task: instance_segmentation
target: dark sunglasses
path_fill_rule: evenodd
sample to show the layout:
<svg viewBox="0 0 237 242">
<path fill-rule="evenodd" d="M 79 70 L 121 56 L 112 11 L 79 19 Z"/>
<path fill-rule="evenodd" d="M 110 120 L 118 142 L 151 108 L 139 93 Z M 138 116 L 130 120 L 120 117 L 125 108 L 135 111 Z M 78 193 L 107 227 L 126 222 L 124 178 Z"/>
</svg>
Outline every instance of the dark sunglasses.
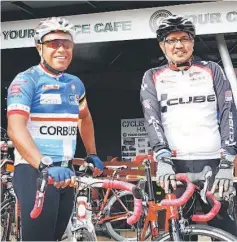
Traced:
<svg viewBox="0 0 237 242">
<path fill-rule="evenodd" d="M 41 43 L 42 44 L 46 45 L 46 47 L 50 48 L 57 49 L 61 46 L 62 46 L 66 49 L 70 49 L 73 48 L 73 42 L 71 40 L 65 39 L 56 39 L 52 40 L 48 40 Z"/>
</svg>

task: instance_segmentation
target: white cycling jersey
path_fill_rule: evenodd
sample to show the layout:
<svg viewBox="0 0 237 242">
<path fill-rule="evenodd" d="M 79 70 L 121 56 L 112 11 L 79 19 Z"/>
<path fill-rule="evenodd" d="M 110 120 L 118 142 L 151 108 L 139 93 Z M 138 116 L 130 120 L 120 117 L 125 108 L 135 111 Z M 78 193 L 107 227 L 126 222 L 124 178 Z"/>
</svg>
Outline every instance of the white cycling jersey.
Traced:
<svg viewBox="0 0 237 242">
<path fill-rule="evenodd" d="M 236 154 L 236 137 L 237 113 L 233 100 L 230 85 L 221 68 L 217 63 L 200 61 L 198 62 L 193 62 L 189 69 L 182 71 L 177 71 L 170 69 L 168 65 L 148 70 L 144 76 L 141 88 L 141 100 L 147 125 L 148 133 L 153 150 L 157 152 L 162 149 L 168 149 L 176 153 L 176 159 L 189 160 L 215 159 L 220 157 L 222 148 L 226 150 L 231 154 Z"/>
</svg>

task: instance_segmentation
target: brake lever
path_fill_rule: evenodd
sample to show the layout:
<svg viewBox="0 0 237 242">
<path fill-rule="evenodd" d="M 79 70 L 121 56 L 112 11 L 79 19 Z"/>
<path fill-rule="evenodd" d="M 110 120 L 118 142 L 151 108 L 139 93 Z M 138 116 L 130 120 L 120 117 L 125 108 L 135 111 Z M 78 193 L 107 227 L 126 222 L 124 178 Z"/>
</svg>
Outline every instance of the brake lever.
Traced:
<svg viewBox="0 0 237 242">
<path fill-rule="evenodd" d="M 233 214 L 234 212 L 234 195 L 232 194 L 230 195 L 228 200 L 229 204 L 227 211 L 228 215 L 231 219 L 233 222 L 234 220 Z"/>
<path fill-rule="evenodd" d="M 211 170 L 209 171 L 205 174 L 205 180 L 203 189 L 200 191 L 200 194 L 201 198 L 205 204 L 208 204 L 206 196 L 206 192 L 207 193 L 210 181 L 210 179 L 212 176 L 212 172 Z"/>
</svg>

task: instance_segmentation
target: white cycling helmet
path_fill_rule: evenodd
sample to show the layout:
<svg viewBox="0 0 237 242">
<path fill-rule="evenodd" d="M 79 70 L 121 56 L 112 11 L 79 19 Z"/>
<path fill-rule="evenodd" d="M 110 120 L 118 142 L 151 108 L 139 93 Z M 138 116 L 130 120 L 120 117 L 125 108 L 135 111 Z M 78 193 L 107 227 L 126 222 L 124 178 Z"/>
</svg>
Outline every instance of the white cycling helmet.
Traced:
<svg viewBox="0 0 237 242">
<path fill-rule="evenodd" d="M 37 44 L 41 43 L 42 38 L 47 34 L 53 32 L 61 31 L 67 33 L 68 33 L 72 36 L 72 40 L 75 41 L 75 39 L 77 32 L 76 27 L 75 29 L 74 25 L 70 24 L 68 20 L 64 18 L 58 17 L 51 17 L 44 20 L 40 22 L 40 23 L 35 30 L 34 39 L 35 39 L 35 43 Z"/>
</svg>

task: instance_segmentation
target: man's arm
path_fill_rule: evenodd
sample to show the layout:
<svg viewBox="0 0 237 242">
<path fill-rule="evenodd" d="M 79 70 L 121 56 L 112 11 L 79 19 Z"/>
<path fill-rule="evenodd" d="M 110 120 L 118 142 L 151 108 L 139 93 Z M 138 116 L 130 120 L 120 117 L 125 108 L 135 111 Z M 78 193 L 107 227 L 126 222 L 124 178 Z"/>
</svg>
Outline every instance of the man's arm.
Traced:
<svg viewBox="0 0 237 242">
<path fill-rule="evenodd" d="M 158 152 L 165 149 L 166 150 L 170 151 L 167 140 L 165 136 L 164 131 L 161 120 L 161 108 L 160 103 L 157 98 L 157 94 L 153 80 L 153 74 L 151 70 L 148 70 L 144 75 L 141 87 L 140 94 L 140 98 L 146 123 L 149 138 L 153 151 Z"/>
<path fill-rule="evenodd" d="M 83 109 L 80 110 L 79 117 L 78 126 L 80 134 L 81 137 L 86 150 L 87 154 L 96 154 L 96 150 L 94 132 L 94 127 L 92 118 L 90 112 L 86 103 L 86 99 L 84 98 L 83 102 L 85 102 L 81 105 L 80 105 Z"/>
<path fill-rule="evenodd" d="M 8 89 L 7 104 L 7 110 L 8 126 L 7 130 L 9 138 L 13 141 L 14 145 L 19 153 L 22 157 L 24 159 L 35 168 L 38 168 L 40 162 L 40 158 L 42 157 L 27 128 L 27 124 L 29 117 L 31 104 L 35 91 L 35 83 L 31 76 L 26 73 L 21 73 L 16 76 Z"/>
<path fill-rule="evenodd" d="M 214 89 L 217 97 L 217 104 L 219 115 L 220 131 L 222 148 L 230 154 L 235 156 L 237 153 L 237 133 L 236 135 L 237 127 L 237 112 L 232 93 L 231 89 L 230 84 L 224 73 L 222 69 L 219 65 L 215 63 L 211 63 L 213 72 L 214 85 Z"/>
<path fill-rule="evenodd" d="M 18 114 L 13 114 L 9 116 L 8 117 L 8 127 L 7 131 L 9 138 L 13 141 L 14 145 L 17 150 L 26 161 L 34 167 L 37 168 L 39 167 L 40 160 L 42 156 L 32 138 L 27 128 L 28 117 Z"/>
</svg>

